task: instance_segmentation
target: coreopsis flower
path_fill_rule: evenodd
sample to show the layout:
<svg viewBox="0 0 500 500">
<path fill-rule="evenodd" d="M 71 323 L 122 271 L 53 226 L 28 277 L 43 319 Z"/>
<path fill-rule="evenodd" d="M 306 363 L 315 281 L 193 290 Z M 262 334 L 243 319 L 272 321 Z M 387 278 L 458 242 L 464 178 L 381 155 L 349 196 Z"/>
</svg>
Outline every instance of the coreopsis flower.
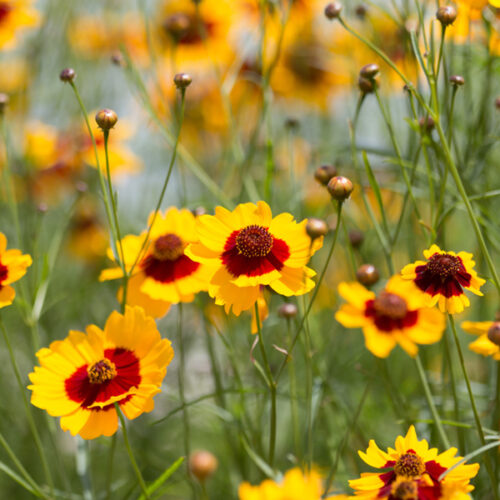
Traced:
<svg viewBox="0 0 500 500">
<path fill-rule="evenodd" d="M 164 215 L 159 212 L 155 218 L 153 213 L 149 216 L 148 227 L 153 223 L 149 237 L 149 241 L 145 246 L 146 230 L 140 235 L 126 235 L 118 246 L 119 255 L 122 249 L 125 267 L 128 273 L 133 268 L 132 275 L 128 283 L 126 300 L 128 304 L 142 306 L 149 315 L 160 317 L 166 314 L 171 303 L 192 302 L 196 293 L 207 290 L 211 271 L 207 266 L 194 261 L 185 254 L 186 245 L 199 242 L 195 227 L 195 216 L 187 209 L 179 210 L 173 207 L 166 211 Z M 101 281 L 123 277 L 123 269 L 118 264 L 113 268 L 103 270 L 100 276 Z M 108 256 L 113 260 L 113 253 L 109 249 Z M 121 288 L 118 295 L 121 301 L 123 292 Z"/>
<path fill-rule="evenodd" d="M 410 426 L 406 436 L 398 436 L 395 442 L 395 448 L 388 448 L 387 452 L 382 451 L 372 439 L 366 452 L 358 451 L 362 460 L 373 468 L 383 469 L 383 472 L 362 473 L 361 478 L 349 481 L 350 486 L 355 490 L 355 496 L 366 500 L 387 499 L 393 500 L 400 499 L 445 500 L 468 498 L 467 493 L 474 489 L 469 480 L 475 476 L 479 469 L 479 464 L 462 464 L 452 470 L 440 481 L 440 476 L 463 458 L 456 455 L 457 449 L 451 448 L 440 454 L 436 448 L 430 448 L 426 440 L 418 440 L 414 426 Z"/>
<path fill-rule="evenodd" d="M 495 360 L 500 361 L 500 323 L 493 321 L 488 321 L 476 322 L 466 321 L 461 323 L 461 327 L 465 332 L 479 336 L 476 340 L 469 345 L 469 349 L 484 356 L 492 356 Z"/>
<path fill-rule="evenodd" d="M 276 482 L 269 479 L 263 481 L 260 485 L 252 486 L 248 482 L 244 482 L 240 485 L 238 490 L 239 500 L 320 500 L 323 491 L 321 477 L 314 469 L 309 472 L 303 472 L 297 467 L 286 472 L 281 482 Z"/>
<path fill-rule="evenodd" d="M 232 309 L 235 315 L 251 308 L 261 295 L 261 287 L 267 285 L 276 292 L 285 296 L 300 295 L 306 293 L 314 287 L 314 282 L 311 278 L 316 273 L 306 265 L 312 255 L 322 246 L 323 238 L 317 238 L 312 243 L 305 230 L 306 220 L 298 224 L 290 213 L 283 213 L 273 218 L 270 207 L 262 200 L 255 204 L 251 203 L 239 204 L 233 212 L 221 207 L 216 207 L 215 216 L 203 215 L 197 219 L 197 230 L 199 237 L 199 243 L 192 244 L 186 250 L 186 254 L 196 262 L 205 263 L 214 270 L 208 289 L 210 296 L 215 298 L 218 305 L 224 305 L 227 313 Z"/>
<path fill-rule="evenodd" d="M 28 267 L 33 263 L 30 255 L 24 254 L 18 249 L 13 249 L 7 250 L 7 240 L 4 234 L 0 232 L 0 308 L 10 305 L 14 301 L 15 295 L 15 290 L 10 285 L 24 276 Z"/>
<path fill-rule="evenodd" d="M 0 49 L 9 49 L 15 47 L 16 45 L 19 32 L 27 28 L 32 28 L 39 24 L 39 15 L 37 10 L 32 7 L 33 0 L 4 0 L 0 2 Z"/>
<path fill-rule="evenodd" d="M 464 291 L 468 290 L 477 295 L 482 296 L 480 287 L 485 283 L 484 279 L 479 278 L 474 268 L 473 254 L 466 252 L 453 253 L 443 251 L 435 244 L 423 252 L 427 261 L 417 261 L 404 267 L 401 272 L 403 279 L 412 280 L 426 299 L 426 303 L 430 307 L 438 304 L 441 311 L 453 314 L 462 312 L 464 308 L 469 306 L 470 302 Z"/>
<path fill-rule="evenodd" d="M 367 289 L 357 282 L 349 283 L 342 282 L 338 288 L 339 294 L 347 301 L 334 316 L 345 328 L 362 328 L 365 339 L 365 345 L 376 357 L 386 358 L 398 343 L 410 356 L 415 356 L 418 351 L 417 344 L 433 344 L 441 339 L 445 326 L 445 316 L 436 309 L 426 307 L 419 292 L 413 283 L 403 280 L 398 274 L 389 280 L 384 290 L 377 294 Z"/>
<path fill-rule="evenodd" d="M 141 307 L 126 307 L 124 315 L 114 311 L 109 317 L 103 330 L 95 325 L 88 325 L 86 332 L 70 331 L 67 339 L 52 342 L 49 347 L 40 349 L 37 354 L 40 363 L 29 376 L 32 384 L 28 388 L 32 391 L 31 404 L 45 410 L 52 416 L 61 417 L 60 423 L 63 430 L 69 430 L 72 435 L 78 434 L 85 439 L 93 439 L 102 435 L 109 436 L 115 433 L 118 427 L 118 417 L 115 402 L 128 419 L 134 419 L 143 413 L 152 411 L 154 407 L 153 397 L 159 392 L 167 367 L 173 358 L 174 353 L 169 340 L 161 338 L 153 318 L 147 316 Z"/>
</svg>

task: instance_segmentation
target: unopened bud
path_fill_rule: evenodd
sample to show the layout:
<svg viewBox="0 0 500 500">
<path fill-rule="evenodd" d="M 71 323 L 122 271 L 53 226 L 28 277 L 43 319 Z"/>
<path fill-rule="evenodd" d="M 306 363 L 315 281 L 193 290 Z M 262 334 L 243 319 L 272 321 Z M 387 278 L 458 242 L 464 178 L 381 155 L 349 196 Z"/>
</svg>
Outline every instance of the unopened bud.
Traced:
<svg viewBox="0 0 500 500">
<path fill-rule="evenodd" d="M 421 117 L 419 120 L 419 125 L 421 129 L 428 133 L 429 132 L 433 130 L 435 126 L 435 122 L 433 118 L 429 116 L 427 117 Z"/>
<path fill-rule="evenodd" d="M 358 87 L 360 91 L 364 94 L 369 94 L 374 92 L 376 88 L 377 84 L 375 79 L 369 79 L 364 77 L 360 75 L 358 79 Z"/>
<path fill-rule="evenodd" d="M 368 79 L 372 79 L 376 77 L 379 73 L 380 72 L 380 68 L 378 64 L 374 63 L 370 63 L 362 67 L 360 71 L 360 76 L 361 76 Z"/>
<path fill-rule="evenodd" d="M 113 128 L 116 123 L 118 119 L 117 114 L 113 110 L 109 109 L 103 109 L 98 111 L 95 117 L 96 122 L 103 131 L 107 131 Z"/>
<path fill-rule="evenodd" d="M 328 228 L 327 224 L 324 220 L 316 218 L 309 218 L 306 227 L 306 231 L 309 237 L 313 240 L 320 237 L 325 236 L 328 232 Z"/>
<path fill-rule="evenodd" d="M 366 6 L 361 4 L 362 5 L 358 5 L 355 9 L 355 15 L 363 21 L 367 13 L 367 9 Z"/>
<path fill-rule="evenodd" d="M 207 213 L 205 207 L 199 206 L 192 210 L 192 212 L 195 217 L 203 215 Z"/>
<path fill-rule="evenodd" d="M 498 346 L 500 346 L 500 322 L 494 322 L 490 328 L 489 329 L 487 335 L 489 340 L 493 343 Z"/>
<path fill-rule="evenodd" d="M 497 97 L 495 101 L 495 106 L 497 110 L 500 110 L 500 97 Z"/>
<path fill-rule="evenodd" d="M 455 86 L 463 86 L 465 83 L 464 77 L 463 77 L 459 75 L 454 75 L 450 77 L 450 83 Z"/>
<path fill-rule="evenodd" d="M 125 65 L 125 62 L 122 53 L 118 51 L 115 51 L 111 56 L 111 61 L 114 65 L 119 66 L 121 67 Z"/>
<path fill-rule="evenodd" d="M 296 317 L 298 311 L 296 305 L 292 303 L 284 303 L 279 307 L 278 311 L 278 315 L 283 318 L 290 319 Z"/>
<path fill-rule="evenodd" d="M 192 80 L 191 76 L 189 74 L 185 73 L 177 73 L 174 78 L 174 82 L 177 88 L 180 89 L 185 89 L 191 84 Z"/>
<path fill-rule="evenodd" d="M 359 230 L 355 229 L 350 231 L 349 232 L 349 240 L 353 248 L 359 248 L 362 244 L 364 240 L 364 233 Z"/>
<path fill-rule="evenodd" d="M 300 127 L 300 123 L 298 119 L 293 117 L 290 117 L 286 119 L 285 124 L 286 127 L 292 130 L 295 130 L 299 128 Z"/>
<path fill-rule="evenodd" d="M 331 20 L 335 19 L 339 17 L 342 9 L 342 5 L 340 2 L 336 1 L 328 4 L 325 8 L 324 13 L 326 17 L 330 20 Z"/>
<path fill-rule="evenodd" d="M 452 6 L 440 6 L 436 14 L 437 19 L 441 22 L 441 24 L 445 27 L 453 23 L 457 17 L 457 13 L 456 9 Z"/>
<path fill-rule="evenodd" d="M 336 176 L 331 179 L 328 183 L 327 188 L 332 198 L 338 201 L 344 201 L 349 198 L 353 190 L 353 185 L 351 181 L 347 178 L 342 176 Z"/>
<path fill-rule="evenodd" d="M 48 210 L 48 206 L 46 203 L 42 202 L 38 204 L 36 208 L 39 213 L 43 214 L 47 212 Z"/>
<path fill-rule="evenodd" d="M 218 461 L 216 457 L 210 452 L 205 450 L 199 450 L 192 453 L 189 458 L 189 468 L 193 476 L 194 476 L 201 482 L 203 482 L 215 472 L 218 466 Z"/>
<path fill-rule="evenodd" d="M 359 282 L 365 286 L 371 286 L 378 282 L 379 278 L 379 273 L 375 266 L 371 264 L 364 264 L 360 266 L 356 272 L 356 277 Z"/>
<path fill-rule="evenodd" d="M 337 168 L 332 165 L 322 165 L 315 171 L 314 176 L 317 181 L 326 186 L 330 180 L 332 178 L 337 175 Z"/>
<path fill-rule="evenodd" d="M 8 95 L 4 93 L 0 93 L 0 114 L 2 114 L 7 106 L 9 102 L 9 97 Z"/>
<path fill-rule="evenodd" d="M 72 82 L 76 77 L 76 72 L 71 68 L 66 68 L 61 71 L 60 76 L 59 76 L 61 81 L 66 82 Z"/>
<path fill-rule="evenodd" d="M 88 188 L 88 185 L 84 182 L 80 180 L 81 181 L 77 181 L 75 185 L 76 190 L 80 193 L 84 193 L 87 192 Z"/>
<path fill-rule="evenodd" d="M 189 16 L 183 13 L 177 13 L 168 17 L 163 24 L 165 31 L 176 40 L 178 40 L 189 30 L 191 22 Z"/>
</svg>

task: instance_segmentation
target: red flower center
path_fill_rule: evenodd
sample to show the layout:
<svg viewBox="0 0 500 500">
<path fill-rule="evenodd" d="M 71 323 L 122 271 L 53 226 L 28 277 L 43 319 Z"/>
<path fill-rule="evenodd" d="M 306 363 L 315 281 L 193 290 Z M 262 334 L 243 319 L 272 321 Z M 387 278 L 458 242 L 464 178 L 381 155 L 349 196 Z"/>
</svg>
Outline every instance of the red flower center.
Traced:
<svg viewBox="0 0 500 500">
<path fill-rule="evenodd" d="M 7 279 L 8 275 L 8 267 L 0 263 L 0 288 L 2 287 L 2 283 Z"/>
<path fill-rule="evenodd" d="M 407 304 L 405 300 L 399 296 L 395 294 L 384 291 L 379 294 L 379 295 L 374 301 L 373 306 L 378 316 L 386 316 L 397 321 L 406 317 L 407 311 Z"/>
<path fill-rule="evenodd" d="M 181 239 L 176 234 L 168 233 L 157 238 L 154 244 L 153 254 L 155 258 L 162 261 L 166 260 L 171 261 L 177 260 L 183 254 L 184 250 L 184 245 Z"/>
<path fill-rule="evenodd" d="M 107 359 L 102 359 L 88 368 L 87 367 L 87 371 L 88 379 L 91 384 L 101 384 L 107 381 L 109 381 L 115 378 L 117 374 L 115 365 Z"/>
<path fill-rule="evenodd" d="M 69 399 L 78 403 L 83 408 L 87 408 L 95 403 L 103 403 L 114 397 L 120 396 L 126 393 L 133 387 L 138 387 L 141 381 L 140 368 L 140 362 L 134 352 L 123 348 L 113 348 L 104 350 L 104 358 L 91 366 L 87 364 L 80 367 L 65 381 L 65 390 Z M 91 409 L 99 412 L 100 408 L 96 407 Z M 128 398 L 123 398 L 120 403 L 125 402 Z M 107 409 L 106 405 L 103 409 Z"/>
<path fill-rule="evenodd" d="M 235 277 L 243 275 L 250 276 L 261 276 L 276 270 L 280 271 L 283 267 L 285 261 L 290 257 L 290 251 L 286 242 L 273 236 L 266 227 L 255 225 L 251 225 L 237 231 L 233 231 L 227 239 L 224 247 L 224 251 L 221 256 L 221 260 L 230 274 Z"/>
<path fill-rule="evenodd" d="M 4 2 L 0 2 L 0 22 L 1 24 L 4 20 L 5 21 L 12 9 L 12 6 L 8 4 L 10 3 Z"/>
<path fill-rule="evenodd" d="M 409 451 L 399 457 L 394 466 L 395 473 L 399 476 L 412 477 L 416 477 L 422 475 L 425 471 L 425 466 L 421 458 L 413 452 Z"/>
<path fill-rule="evenodd" d="M 415 270 L 416 274 L 415 283 L 421 290 L 433 296 L 437 294 L 441 294 L 447 298 L 463 294 L 463 287 L 469 287 L 471 283 L 471 276 L 466 270 L 461 258 L 453 255 L 436 253 L 430 257 L 426 264 L 421 266 L 417 266 Z"/>
<path fill-rule="evenodd" d="M 266 228 L 256 225 L 251 225 L 241 230 L 236 237 L 236 247 L 239 253 L 248 258 L 263 257 L 267 256 L 270 252 L 273 246 L 273 237 Z"/>
</svg>

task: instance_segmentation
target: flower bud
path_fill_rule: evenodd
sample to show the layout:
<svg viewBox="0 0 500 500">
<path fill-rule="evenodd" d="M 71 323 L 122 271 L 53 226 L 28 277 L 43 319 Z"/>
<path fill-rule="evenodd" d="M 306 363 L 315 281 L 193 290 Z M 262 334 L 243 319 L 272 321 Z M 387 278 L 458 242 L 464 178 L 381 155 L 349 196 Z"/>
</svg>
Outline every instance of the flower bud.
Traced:
<svg viewBox="0 0 500 500">
<path fill-rule="evenodd" d="M 61 72 L 59 77 L 61 81 L 66 82 L 72 82 L 76 77 L 76 72 L 71 68 L 66 68 L 61 71 Z"/>
<path fill-rule="evenodd" d="M 458 87 L 459 86 L 463 86 L 465 83 L 465 81 L 463 77 L 459 75 L 452 75 L 449 80 L 451 84 Z"/>
<path fill-rule="evenodd" d="M 207 212 L 205 208 L 206 207 L 200 206 L 192 210 L 192 214 L 196 217 L 206 214 Z"/>
<path fill-rule="evenodd" d="M 349 232 L 349 240 L 353 248 L 359 248 L 362 244 L 364 240 L 364 233 L 359 230 L 355 229 L 350 231 Z"/>
<path fill-rule="evenodd" d="M 452 6 L 440 6 L 436 14 L 437 19 L 441 22 L 442 26 L 445 27 L 453 23 L 457 17 L 457 13 L 456 9 Z"/>
<path fill-rule="evenodd" d="M 494 322 L 490 328 L 489 329 L 487 335 L 489 340 L 493 343 L 498 346 L 500 346 L 500 322 Z"/>
<path fill-rule="evenodd" d="M 279 307 L 278 311 L 278 315 L 283 318 L 290 319 L 296 317 L 298 311 L 296 305 L 292 303 L 284 303 Z"/>
<path fill-rule="evenodd" d="M 342 9 L 342 5 L 339 1 L 335 1 L 330 3 L 325 7 L 324 13 L 326 17 L 330 20 L 332 20 L 339 17 Z"/>
<path fill-rule="evenodd" d="M 9 97 L 8 95 L 4 93 L 0 93 L 0 114 L 2 114 L 5 110 L 5 109 L 9 102 Z"/>
<path fill-rule="evenodd" d="M 332 165 L 322 165 L 315 171 L 314 175 L 315 179 L 323 185 L 326 186 L 332 177 L 337 176 L 337 168 Z"/>
<path fill-rule="evenodd" d="M 360 91 L 364 94 L 369 94 L 374 92 L 377 84 L 375 79 L 369 79 L 364 77 L 360 75 L 358 79 L 358 87 Z"/>
<path fill-rule="evenodd" d="M 205 450 L 199 450 L 192 453 L 189 458 L 189 468 L 193 476 L 194 476 L 201 482 L 203 482 L 215 472 L 218 466 L 218 461 L 216 457 L 210 452 Z"/>
<path fill-rule="evenodd" d="M 103 131 L 107 131 L 113 128 L 116 123 L 118 119 L 117 114 L 113 110 L 109 109 L 103 109 L 96 113 L 95 119 L 97 124 Z"/>
<path fill-rule="evenodd" d="M 378 64 L 374 63 L 370 63 L 362 67 L 360 71 L 360 76 L 361 76 L 370 80 L 374 78 L 379 74 L 380 70 L 380 68 Z"/>
<path fill-rule="evenodd" d="M 495 101 L 495 106 L 497 110 L 500 110 L 500 97 L 497 97 Z"/>
<path fill-rule="evenodd" d="M 192 80 L 191 76 L 189 74 L 185 73 L 177 73 L 174 78 L 174 82 L 177 88 L 180 89 L 185 89 L 191 84 Z"/>
<path fill-rule="evenodd" d="M 366 16 L 367 12 L 367 9 L 365 5 L 361 4 L 355 8 L 355 12 L 356 16 L 362 20 L 364 20 Z"/>
<path fill-rule="evenodd" d="M 191 22 L 189 18 L 186 14 L 182 13 L 177 13 L 170 16 L 164 21 L 163 26 L 164 30 L 175 40 L 179 40 L 189 30 Z"/>
<path fill-rule="evenodd" d="M 298 119 L 293 117 L 290 117 L 286 119 L 285 124 L 286 127 L 292 130 L 296 130 L 300 127 L 300 123 Z"/>
<path fill-rule="evenodd" d="M 435 126 L 435 122 L 432 117 L 428 116 L 429 117 L 421 117 L 419 120 L 419 125 L 421 129 L 422 130 L 427 133 L 428 133 L 433 130 Z"/>
<path fill-rule="evenodd" d="M 364 264 L 360 266 L 356 272 L 356 277 L 359 282 L 365 286 L 371 286 L 378 282 L 379 278 L 379 273 L 375 266 L 371 264 Z"/>
<path fill-rule="evenodd" d="M 322 236 L 325 236 L 328 232 L 328 228 L 327 224 L 324 220 L 317 218 L 309 218 L 306 227 L 306 231 L 309 237 L 313 240 Z"/>
<path fill-rule="evenodd" d="M 342 176 L 336 176 L 331 179 L 328 183 L 327 188 L 332 198 L 338 201 L 342 202 L 349 198 L 353 190 L 353 185 L 351 181 L 347 178 Z"/>
<path fill-rule="evenodd" d="M 122 53 L 118 51 L 115 51 L 111 56 L 111 62 L 115 65 L 121 67 L 122 67 L 126 64 L 125 63 Z"/>
</svg>

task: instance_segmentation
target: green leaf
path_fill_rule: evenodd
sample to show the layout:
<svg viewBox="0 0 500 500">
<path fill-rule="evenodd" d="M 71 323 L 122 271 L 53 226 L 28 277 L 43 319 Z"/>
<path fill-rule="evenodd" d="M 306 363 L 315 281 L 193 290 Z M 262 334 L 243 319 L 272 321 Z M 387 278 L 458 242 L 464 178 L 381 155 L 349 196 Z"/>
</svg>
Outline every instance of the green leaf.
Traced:
<svg viewBox="0 0 500 500">
<path fill-rule="evenodd" d="M 148 495 L 151 495 L 165 483 L 177 470 L 181 466 L 184 461 L 185 457 L 181 456 L 167 469 L 150 485 L 147 487 L 147 491 Z M 144 495 L 141 495 L 139 500 L 145 500 Z"/>
<path fill-rule="evenodd" d="M 35 490 L 23 479 L 4 463 L 0 461 L 0 471 L 2 471 L 6 474 L 12 479 L 32 494 L 41 499 L 45 496 L 39 492 Z"/>
</svg>

